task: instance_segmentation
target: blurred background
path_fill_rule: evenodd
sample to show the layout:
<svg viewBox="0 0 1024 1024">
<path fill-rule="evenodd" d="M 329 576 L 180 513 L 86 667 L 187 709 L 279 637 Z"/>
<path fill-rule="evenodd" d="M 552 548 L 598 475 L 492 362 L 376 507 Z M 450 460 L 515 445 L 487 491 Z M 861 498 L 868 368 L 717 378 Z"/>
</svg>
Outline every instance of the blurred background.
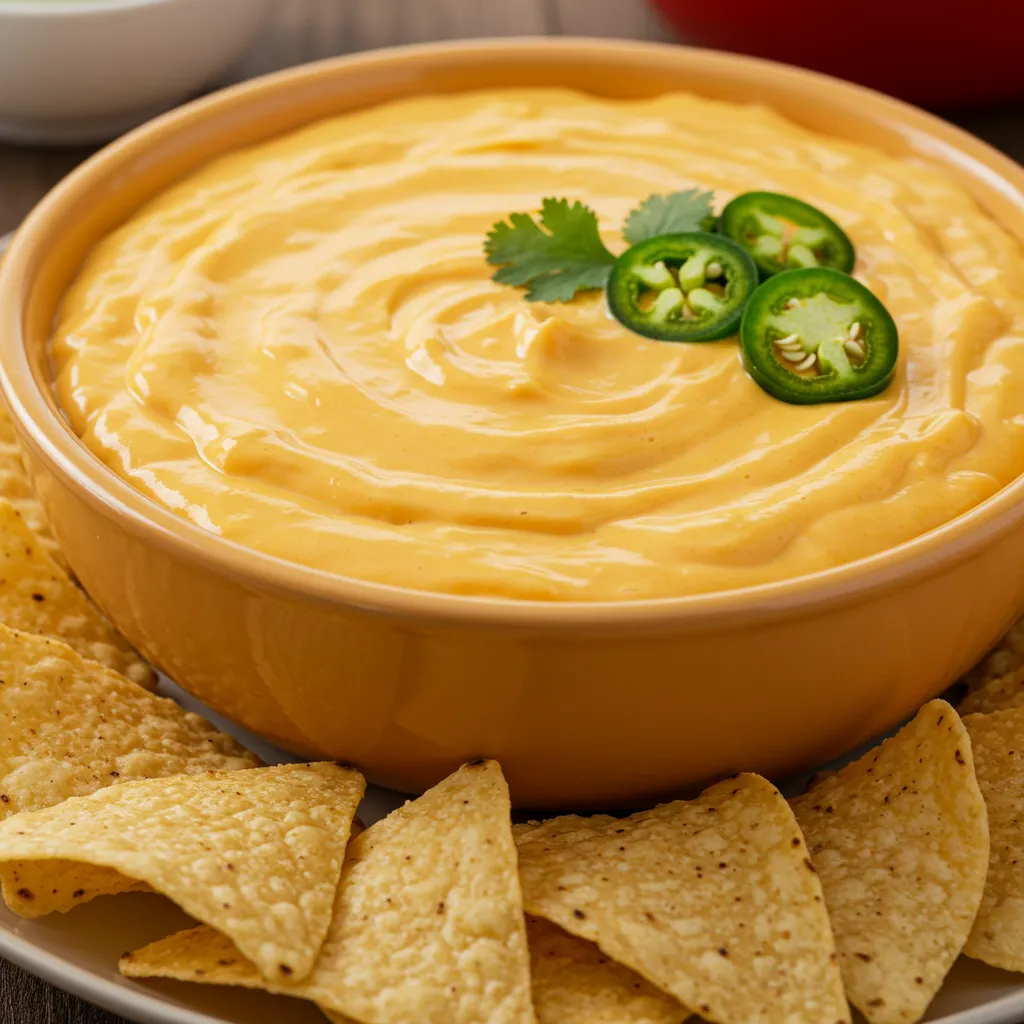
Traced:
<svg viewBox="0 0 1024 1024">
<path fill-rule="evenodd" d="M 56 181 L 103 142 L 161 110 L 223 84 L 293 64 L 356 50 L 420 41 L 498 35 L 589 35 L 687 42 L 787 61 L 858 81 L 936 110 L 1024 162 L 1024 0 L 992 0 L 974 5 L 957 0 L 772 0 L 465 0 L 0 0 L 0 233 L 13 229 L 36 200 Z"/>
</svg>

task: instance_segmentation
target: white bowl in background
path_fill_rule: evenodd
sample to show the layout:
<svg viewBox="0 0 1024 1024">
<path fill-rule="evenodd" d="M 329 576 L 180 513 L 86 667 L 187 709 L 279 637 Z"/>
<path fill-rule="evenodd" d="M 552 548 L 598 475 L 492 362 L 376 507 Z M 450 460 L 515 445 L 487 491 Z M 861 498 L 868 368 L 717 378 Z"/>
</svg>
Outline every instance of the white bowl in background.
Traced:
<svg viewBox="0 0 1024 1024">
<path fill-rule="evenodd" d="M 180 101 L 212 81 L 238 59 L 264 23 L 273 0 L 0 0 L 0 137 L 9 141 L 55 143 L 99 142 L 107 140 Z"/>
</svg>

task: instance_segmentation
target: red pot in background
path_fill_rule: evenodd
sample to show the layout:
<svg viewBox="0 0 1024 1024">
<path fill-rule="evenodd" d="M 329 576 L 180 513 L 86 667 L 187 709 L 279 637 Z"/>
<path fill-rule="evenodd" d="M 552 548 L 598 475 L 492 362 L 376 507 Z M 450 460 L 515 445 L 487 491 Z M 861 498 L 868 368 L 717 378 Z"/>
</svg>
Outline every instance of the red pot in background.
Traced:
<svg viewBox="0 0 1024 1024">
<path fill-rule="evenodd" d="M 652 0 L 653 4 L 688 42 L 764 57 L 806 67 L 860 83 L 922 105 L 955 106 L 1024 98 L 1024 0 L 992 0 L 965 3 L 954 0 L 860 0 L 856 3 L 823 0 Z"/>
</svg>

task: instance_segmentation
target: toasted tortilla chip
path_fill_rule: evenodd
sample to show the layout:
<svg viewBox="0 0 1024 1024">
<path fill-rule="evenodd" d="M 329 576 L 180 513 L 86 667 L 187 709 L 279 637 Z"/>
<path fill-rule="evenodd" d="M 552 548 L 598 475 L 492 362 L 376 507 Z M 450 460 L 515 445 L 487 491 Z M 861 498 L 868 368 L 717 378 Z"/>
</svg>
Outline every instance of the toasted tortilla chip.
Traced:
<svg viewBox="0 0 1024 1024">
<path fill-rule="evenodd" d="M 269 987 L 255 967 L 239 950 L 236 944 L 224 934 L 205 924 L 172 935 L 123 956 L 119 964 L 122 975 L 137 978 L 157 978 L 250 988 L 263 990 Z"/>
<path fill-rule="evenodd" d="M 153 670 L 106 620 L 78 587 L 41 547 L 10 501 L 0 500 L 0 622 L 12 628 L 61 640 L 83 655 L 118 671 L 137 683 L 151 688 L 156 683 Z"/>
<path fill-rule="evenodd" d="M 538 1024 L 680 1024 L 691 1015 L 677 1001 L 647 983 L 635 973 L 606 957 L 595 945 L 571 935 L 541 918 L 527 918 L 533 1002 Z M 169 937 L 122 958 L 121 971 L 129 977 L 158 978 L 254 988 L 266 988 L 256 971 L 239 953 L 236 946 L 222 934 L 204 925 Z M 324 1008 L 325 1015 L 337 1024 L 350 1024 L 351 1018 Z M 387 1020 L 416 1021 L 416 1017 L 396 1017 Z"/>
<path fill-rule="evenodd" d="M 223 934 L 208 926 L 202 925 L 172 935 L 122 957 L 119 964 L 121 972 L 126 977 L 146 979 L 161 979 L 238 987 L 303 996 L 302 985 L 281 989 L 264 981 L 255 968 L 239 951 L 237 946 Z M 360 1024 L 342 1014 L 321 1008 L 326 1017 L 335 1024 Z M 419 1018 L 407 1018 L 413 1022 Z"/>
<path fill-rule="evenodd" d="M 62 570 L 67 571 L 66 561 L 51 531 L 40 503 L 31 484 L 12 423 L 5 409 L 0 405 L 0 497 L 9 501 L 17 510 L 42 547 Z"/>
<path fill-rule="evenodd" d="M 18 811 L 40 809 L 117 783 L 218 769 L 227 770 L 258 767 L 259 759 L 197 715 L 183 711 L 174 701 L 157 697 L 108 668 L 85 659 L 67 645 L 47 638 L 18 632 L 0 625 L 0 820 Z"/>
<path fill-rule="evenodd" d="M 971 669 L 964 677 L 972 691 L 991 681 L 1007 675 L 1024 667 L 1024 617 L 1020 617 L 1013 625 L 1007 633 L 984 659 Z"/>
<path fill-rule="evenodd" d="M 520 873 L 526 910 L 596 944 L 609 955 L 708 1020 L 726 1024 L 831 1024 L 850 1020 L 821 889 L 793 814 L 776 787 L 756 775 L 741 775 L 713 786 L 693 802 L 676 801 L 623 819 L 562 817 L 518 834 Z"/>
<path fill-rule="evenodd" d="M 987 808 L 991 841 L 987 880 L 979 911 L 964 951 L 966 955 L 1005 970 L 1024 971 L 1024 708 L 970 716 L 963 720 L 972 741 L 975 769 Z"/>
<path fill-rule="evenodd" d="M 497 762 L 487 761 L 467 765 L 418 799 L 403 806 L 359 836 L 350 846 L 332 928 L 308 985 L 316 1003 L 356 1019 L 386 1022 L 414 1020 L 429 1024 L 468 1024 L 479 1020 L 532 1024 L 528 955 L 515 849 L 511 836 L 508 788 Z"/>
<path fill-rule="evenodd" d="M 225 938 L 205 929 L 193 929 L 157 942 L 121 959 L 121 972 L 132 977 L 159 977 L 253 987 L 312 1000 L 331 1014 L 384 1024 L 535 1024 L 530 995 L 529 957 L 511 828 L 508 790 L 498 764 L 490 761 L 468 764 L 433 789 L 372 826 L 350 844 L 330 930 L 315 967 L 305 981 L 297 984 L 275 979 L 262 981 Z"/>
<path fill-rule="evenodd" d="M 595 945 L 568 933 L 543 919 L 527 917 L 527 929 L 531 958 L 531 975 L 534 1006 L 539 1024 L 681 1024 L 691 1013 L 669 995 L 660 991 L 629 969 L 611 960 Z"/>
<path fill-rule="evenodd" d="M 976 689 L 969 692 L 960 703 L 958 710 L 961 715 L 980 713 L 986 714 L 998 711 L 1024 707 L 1024 668 L 1003 676 L 991 679 Z"/>
<path fill-rule="evenodd" d="M 289 765 L 125 783 L 39 811 L 27 811 L 0 822 L 0 876 L 4 899 L 14 911 L 26 917 L 66 909 L 111 890 L 124 892 L 124 878 L 145 884 L 170 898 L 189 914 L 228 935 L 265 976 L 302 978 L 312 967 L 328 929 L 351 822 L 365 785 L 359 773 L 331 764 Z"/>
<path fill-rule="evenodd" d="M 96 897 L 137 891 L 152 892 L 150 886 L 143 881 L 130 878 L 110 868 L 60 859 L 34 862 L 18 862 L 11 865 L 10 873 L 1 875 L 8 884 L 13 900 L 24 907 L 23 916 L 30 917 L 56 911 L 65 912 Z M 46 892 L 39 904 L 39 914 L 32 914 L 38 894 Z"/>
<path fill-rule="evenodd" d="M 967 940 L 984 890 L 989 848 L 986 808 L 973 769 L 970 738 L 955 711 L 943 700 L 929 702 L 897 735 L 791 803 L 823 887 L 848 998 L 872 1024 L 908 1024 L 921 1018 Z"/>
</svg>

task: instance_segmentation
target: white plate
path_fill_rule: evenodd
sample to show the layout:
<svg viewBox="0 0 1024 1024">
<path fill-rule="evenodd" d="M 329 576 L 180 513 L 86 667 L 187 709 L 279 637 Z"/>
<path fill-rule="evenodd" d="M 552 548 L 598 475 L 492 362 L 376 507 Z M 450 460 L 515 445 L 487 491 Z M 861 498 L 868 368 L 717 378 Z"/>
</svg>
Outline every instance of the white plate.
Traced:
<svg viewBox="0 0 1024 1024">
<path fill-rule="evenodd" d="M 150 894 L 131 894 L 96 900 L 65 915 L 56 914 L 37 920 L 22 920 L 0 905 L 0 955 L 57 986 L 140 1024 L 266 1024 L 323 1024 L 325 1018 L 313 1005 L 297 1000 L 238 989 L 163 981 L 138 982 L 121 977 L 116 967 L 121 954 L 190 925 L 190 919 L 163 897 Z M 1000 971 L 961 956 L 924 1020 L 946 1024 L 1021 1024 L 1024 1020 L 1024 976 Z M 281 763 L 295 759 L 221 718 L 169 681 L 163 680 L 160 691 L 201 714 L 270 763 Z M 370 825 L 403 801 L 400 795 L 371 785 L 358 814 L 365 824 Z M 800 791 L 801 780 L 794 780 L 785 789 Z M 11 239 L 0 235 L 0 255 Z"/>
</svg>

